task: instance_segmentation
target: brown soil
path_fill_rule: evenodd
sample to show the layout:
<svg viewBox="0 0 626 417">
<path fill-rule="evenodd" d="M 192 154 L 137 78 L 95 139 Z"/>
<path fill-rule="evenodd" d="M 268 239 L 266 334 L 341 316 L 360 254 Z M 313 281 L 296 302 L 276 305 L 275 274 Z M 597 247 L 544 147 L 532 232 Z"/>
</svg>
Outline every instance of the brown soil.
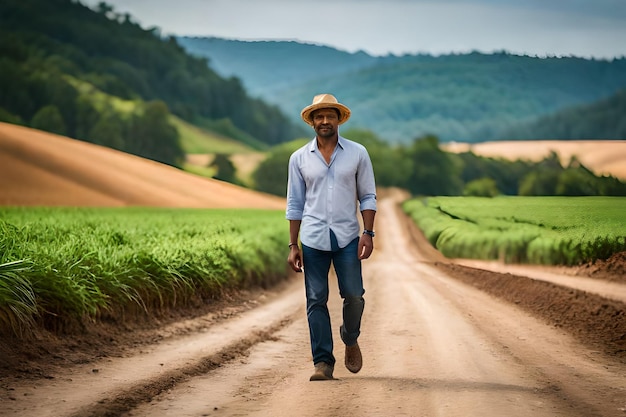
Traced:
<svg viewBox="0 0 626 417">
<path fill-rule="evenodd" d="M 284 199 L 235 186 L 225 182 L 199 177 L 165 165 L 107 148 L 10 124 L 0 123 L 0 205 L 90 206 L 143 206 L 229 208 L 252 207 L 275 209 L 284 209 Z"/>
<path fill-rule="evenodd" d="M 365 359 L 364 369 L 355 376 L 342 368 L 343 347 L 337 346 L 336 382 L 308 383 L 311 367 L 301 274 L 270 289 L 254 289 L 231 294 L 187 310 L 174 310 L 129 321 L 88 323 L 83 331 L 66 334 L 37 333 L 31 340 L 0 339 L 0 415 L 185 416 L 189 415 L 330 416 L 343 415 L 390 416 L 623 416 L 626 409 L 626 394 L 623 383 L 626 372 L 626 302 L 601 296 L 603 284 L 624 286 L 625 253 L 591 265 L 557 271 L 564 280 L 558 285 L 537 277 L 537 269 L 521 266 L 513 273 L 466 266 L 441 256 L 397 207 L 404 195 L 392 189 L 380 193 L 374 257 L 364 262 L 366 309 L 360 341 Z M 36 149 L 26 145 L 23 129 L 0 124 L 0 189 L 11 189 L 12 180 L 34 190 L 21 204 L 36 204 L 37 189 L 43 204 L 68 204 L 80 201 L 78 194 L 58 194 L 48 187 L 64 185 L 66 191 L 93 190 L 82 195 L 92 205 L 151 204 L 211 206 L 211 194 L 224 184 L 180 175 L 167 168 L 118 155 L 102 157 L 110 151 L 73 144 L 71 158 L 53 147 Z M 219 206 L 236 203 L 250 207 L 282 207 L 283 201 L 229 186 Z M 128 187 L 111 187 L 106 177 L 111 170 L 142 178 Z M 335 328 L 341 320 L 341 304 L 333 284 L 329 307 Z M 27 170 L 6 182 L 7 166 Z M 582 291 L 570 277 L 591 277 Z M 65 142 L 62 138 L 42 136 L 41 141 L 53 140 L 59 149 Z M 143 188 L 141 195 L 131 194 L 135 187 Z M 13 191 L 6 205 L 20 194 Z M 100 162 L 109 168 L 98 172 Z M 31 158 L 44 152 L 35 163 Z"/>
<path fill-rule="evenodd" d="M 497 297 L 519 306 L 530 313 L 558 327 L 563 328 L 594 348 L 620 358 L 626 363 L 626 303 L 609 300 L 601 296 L 580 290 L 522 276 L 494 272 L 448 263 L 439 263 L 438 267 L 444 270 L 447 274 Z"/>
<path fill-rule="evenodd" d="M 580 275 L 622 283 L 626 283 L 626 252 L 619 252 L 604 260 L 597 260 L 583 265 L 579 267 L 574 268 L 576 275 Z"/>
</svg>

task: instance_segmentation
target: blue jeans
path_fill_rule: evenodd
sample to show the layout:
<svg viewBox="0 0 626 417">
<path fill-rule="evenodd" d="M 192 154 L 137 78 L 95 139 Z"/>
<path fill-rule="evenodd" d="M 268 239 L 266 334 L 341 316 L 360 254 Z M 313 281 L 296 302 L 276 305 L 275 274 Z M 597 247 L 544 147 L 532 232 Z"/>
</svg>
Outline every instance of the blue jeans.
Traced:
<svg viewBox="0 0 626 417">
<path fill-rule="evenodd" d="M 361 267 L 361 260 L 357 257 L 359 237 L 343 248 L 339 248 L 334 234 L 331 230 L 331 251 L 322 251 L 302 245 L 307 307 L 307 315 L 310 333 L 311 346 L 314 364 L 324 362 L 334 365 L 332 328 L 327 304 L 329 293 L 328 275 L 332 261 L 337 276 L 340 296 L 343 300 L 343 323 L 340 327 L 340 335 L 343 342 L 347 345 L 355 345 L 360 334 L 360 328 L 364 305 L 363 296 L 364 292 Z"/>
</svg>

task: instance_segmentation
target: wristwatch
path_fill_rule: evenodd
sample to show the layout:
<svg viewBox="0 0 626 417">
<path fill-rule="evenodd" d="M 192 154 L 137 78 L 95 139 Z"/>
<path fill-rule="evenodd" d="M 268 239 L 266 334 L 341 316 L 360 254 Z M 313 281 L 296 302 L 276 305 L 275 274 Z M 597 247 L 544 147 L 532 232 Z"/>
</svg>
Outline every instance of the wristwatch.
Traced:
<svg viewBox="0 0 626 417">
<path fill-rule="evenodd" d="M 376 236 L 375 235 L 375 232 L 373 230 L 369 230 L 365 229 L 363 230 L 363 234 L 366 234 L 372 237 Z"/>
</svg>

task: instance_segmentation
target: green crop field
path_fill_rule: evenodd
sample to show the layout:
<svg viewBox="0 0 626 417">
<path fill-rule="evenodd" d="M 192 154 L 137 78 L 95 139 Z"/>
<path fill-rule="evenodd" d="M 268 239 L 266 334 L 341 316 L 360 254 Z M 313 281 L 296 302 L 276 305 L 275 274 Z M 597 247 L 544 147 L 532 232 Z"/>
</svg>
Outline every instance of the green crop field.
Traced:
<svg viewBox="0 0 626 417">
<path fill-rule="evenodd" d="M 500 259 L 506 262 L 573 265 L 599 259 L 605 259 L 614 253 L 626 250 L 626 198 L 620 197 L 502 197 L 497 198 L 441 197 L 408 200 L 403 205 L 405 212 L 409 214 L 431 243 L 448 258 Z"/>
<path fill-rule="evenodd" d="M 0 208 L 0 330 L 20 332 L 37 322 L 60 320 L 94 318 L 104 315 L 156 310 L 179 306 L 219 296 L 224 289 L 269 284 L 286 276 L 286 243 L 288 228 L 282 210 L 229 210 L 126 208 Z"/>
</svg>

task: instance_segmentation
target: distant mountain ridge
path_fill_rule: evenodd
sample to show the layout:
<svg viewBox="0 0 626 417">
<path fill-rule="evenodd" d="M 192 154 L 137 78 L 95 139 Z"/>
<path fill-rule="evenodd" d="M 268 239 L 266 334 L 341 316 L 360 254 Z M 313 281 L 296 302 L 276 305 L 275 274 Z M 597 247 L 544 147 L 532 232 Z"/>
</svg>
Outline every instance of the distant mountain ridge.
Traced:
<svg viewBox="0 0 626 417">
<path fill-rule="evenodd" d="M 296 121 L 300 111 L 318 92 L 331 92 L 354 111 L 347 125 L 370 129 L 389 142 L 406 143 L 425 134 L 435 134 L 443 141 L 481 142 L 495 140 L 528 139 L 528 127 L 516 132 L 516 127 L 529 126 L 538 119 L 571 107 L 590 104 L 607 98 L 626 87 L 626 59 L 595 60 L 573 57 L 536 57 L 512 55 L 505 52 L 491 54 L 473 53 L 436 56 L 416 55 L 373 57 L 364 52 L 350 53 L 327 47 L 288 41 L 242 41 L 213 38 L 178 37 L 178 42 L 190 53 L 208 58 L 210 66 L 223 76 L 237 76 L 250 93 L 275 104 Z M 599 123 L 590 139 L 604 139 Z M 621 120 L 611 120 L 618 125 Z"/>
<path fill-rule="evenodd" d="M 378 59 L 362 52 L 352 54 L 329 47 L 290 41 L 238 41 L 211 37 L 207 38 L 197 37 L 180 37 L 176 40 L 191 54 L 208 58 L 210 67 L 224 77 L 237 76 L 252 95 L 263 96 L 271 96 L 273 92 L 300 85 L 304 82 L 366 68 L 376 63 Z"/>
<path fill-rule="evenodd" d="M 587 139 L 599 134 L 604 138 L 612 140 L 626 138 L 626 88 L 609 97 L 593 103 L 564 109 L 556 113 L 541 117 L 536 121 L 518 126 L 512 129 L 510 135 L 514 133 L 527 139 L 539 139 L 550 138 L 559 139 L 563 138 L 572 139 Z"/>
</svg>

